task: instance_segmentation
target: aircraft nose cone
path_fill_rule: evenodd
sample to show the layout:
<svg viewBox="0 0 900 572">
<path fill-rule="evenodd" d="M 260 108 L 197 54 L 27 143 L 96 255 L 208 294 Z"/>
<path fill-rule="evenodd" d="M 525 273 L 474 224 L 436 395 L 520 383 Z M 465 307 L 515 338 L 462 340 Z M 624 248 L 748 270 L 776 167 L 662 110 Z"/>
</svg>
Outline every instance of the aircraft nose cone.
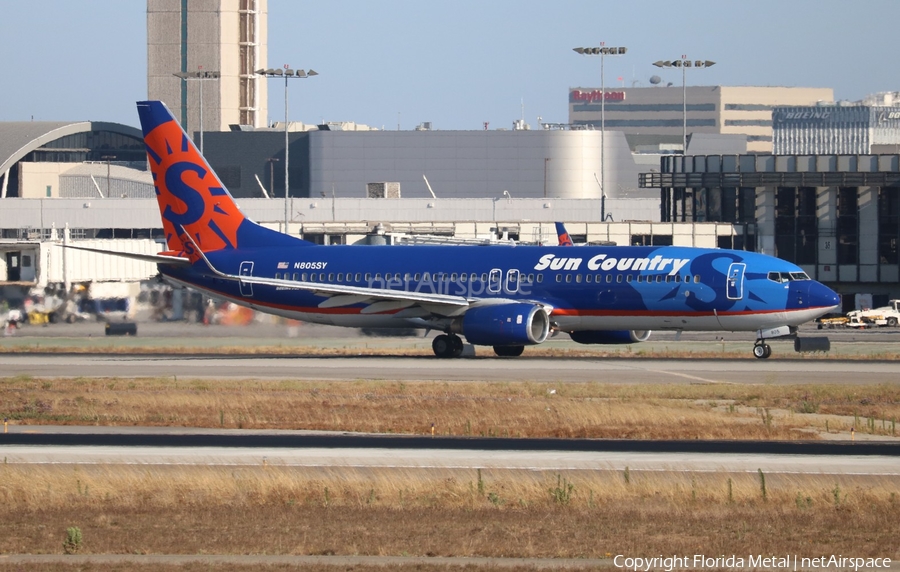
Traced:
<svg viewBox="0 0 900 572">
<path fill-rule="evenodd" d="M 812 281 L 809 287 L 809 292 L 808 297 L 810 307 L 818 307 L 829 311 L 840 310 L 840 296 L 828 287 L 816 281 Z"/>
</svg>

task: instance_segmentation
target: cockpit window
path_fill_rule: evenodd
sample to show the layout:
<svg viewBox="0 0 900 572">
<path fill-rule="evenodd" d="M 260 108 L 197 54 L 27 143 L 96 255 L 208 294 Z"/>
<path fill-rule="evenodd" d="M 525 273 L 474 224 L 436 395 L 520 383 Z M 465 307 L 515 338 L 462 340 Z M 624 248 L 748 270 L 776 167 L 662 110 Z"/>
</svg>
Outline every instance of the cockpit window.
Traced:
<svg viewBox="0 0 900 572">
<path fill-rule="evenodd" d="M 773 272 L 768 272 L 767 278 L 773 282 L 782 283 L 793 281 L 810 280 L 810 277 L 804 272 Z"/>
</svg>

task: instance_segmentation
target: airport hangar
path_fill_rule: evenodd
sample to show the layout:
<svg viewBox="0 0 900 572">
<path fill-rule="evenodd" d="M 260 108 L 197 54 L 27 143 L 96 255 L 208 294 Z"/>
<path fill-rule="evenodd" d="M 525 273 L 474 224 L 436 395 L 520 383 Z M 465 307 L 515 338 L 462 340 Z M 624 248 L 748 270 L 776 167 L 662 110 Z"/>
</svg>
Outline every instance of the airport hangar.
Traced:
<svg viewBox="0 0 900 572">
<path fill-rule="evenodd" d="M 554 242 L 553 221 L 564 221 L 575 239 L 630 244 L 667 244 L 752 249 L 797 262 L 813 276 L 844 294 L 872 293 L 874 302 L 900 297 L 898 254 L 900 155 L 754 155 L 735 136 L 692 134 L 688 156 L 633 152 L 625 133 L 606 132 L 607 199 L 601 200 L 595 175 L 599 167 L 599 131 L 552 129 L 457 132 L 451 131 L 368 132 L 320 130 L 291 133 L 291 173 L 290 222 L 284 223 L 283 172 L 270 171 L 284 149 L 284 132 L 276 129 L 206 134 L 207 156 L 250 217 L 267 225 L 323 243 L 351 243 L 380 227 L 395 233 L 471 238 L 504 233 L 523 241 Z M 19 133 L 15 150 L 4 147 L 0 217 L 0 283 L 27 287 L 93 281 L 141 281 L 156 275 L 153 265 L 87 253 L 62 252 L 53 245 L 67 241 L 91 241 L 85 245 L 142 252 L 161 251 L 158 211 L 148 173 L 138 130 L 125 126 L 84 122 L 64 125 L 31 125 L 36 131 Z M 367 183 L 402 179 L 402 198 L 366 198 Z M 275 198 L 258 198 L 266 184 L 274 183 Z M 0 124 L 0 135 L 16 132 L 20 125 Z M 853 296 L 845 296 L 845 305 L 853 306 Z M 422 175 L 428 176 L 434 197 Z"/>
</svg>

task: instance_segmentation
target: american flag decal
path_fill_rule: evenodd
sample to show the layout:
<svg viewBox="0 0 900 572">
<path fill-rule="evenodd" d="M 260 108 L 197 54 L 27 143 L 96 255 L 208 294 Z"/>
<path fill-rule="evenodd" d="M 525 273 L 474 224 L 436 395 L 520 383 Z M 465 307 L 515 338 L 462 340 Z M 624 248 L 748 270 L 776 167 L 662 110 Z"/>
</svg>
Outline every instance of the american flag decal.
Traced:
<svg viewBox="0 0 900 572">
<path fill-rule="evenodd" d="M 289 265 L 288 264 L 287 262 L 279 262 L 277 265 L 277 269 L 287 269 Z"/>
</svg>

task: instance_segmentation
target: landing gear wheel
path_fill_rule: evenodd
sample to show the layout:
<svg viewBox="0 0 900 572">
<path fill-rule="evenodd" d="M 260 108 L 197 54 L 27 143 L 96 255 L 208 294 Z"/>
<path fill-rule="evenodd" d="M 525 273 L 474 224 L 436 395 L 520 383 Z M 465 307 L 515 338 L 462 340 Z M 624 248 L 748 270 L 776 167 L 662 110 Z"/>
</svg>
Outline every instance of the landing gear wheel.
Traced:
<svg viewBox="0 0 900 572">
<path fill-rule="evenodd" d="M 463 351 L 464 346 L 461 338 L 455 335 L 450 335 L 442 334 L 435 337 L 432 343 L 432 348 L 436 356 L 440 358 L 453 358 L 460 357 Z"/>
<path fill-rule="evenodd" d="M 521 355 L 524 351 L 524 346 L 493 346 L 494 351 L 496 355 L 503 357 L 517 357 Z"/>
<path fill-rule="evenodd" d="M 450 357 L 456 358 L 461 356 L 463 352 L 464 346 L 463 342 L 459 336 L 453 335 L 448 336 L 450 342 L 451 348 L 451 352 Z"/>
<path fill-rule="evenodd" d="M 448 358 L 452 357 L 453 347 L 451 337 L 444 334 L 442 334 L 435 337 L 432 343 L 432 348 L 435 355 L 439 358 Z"/>
<path fill-rule="evenodd" d="M 898 324 L 898 319 L 895 317 L 889 317 L 887 320 L 887 325 L 891 327 L 896 327 Z"/>
<path fill-rule="evenodd" d="M 753 355 L 758 359 L 765 359 L 771 357 L 771 347 L 764 343 L 757 343 L 753 349 Z"/>
</svg>

